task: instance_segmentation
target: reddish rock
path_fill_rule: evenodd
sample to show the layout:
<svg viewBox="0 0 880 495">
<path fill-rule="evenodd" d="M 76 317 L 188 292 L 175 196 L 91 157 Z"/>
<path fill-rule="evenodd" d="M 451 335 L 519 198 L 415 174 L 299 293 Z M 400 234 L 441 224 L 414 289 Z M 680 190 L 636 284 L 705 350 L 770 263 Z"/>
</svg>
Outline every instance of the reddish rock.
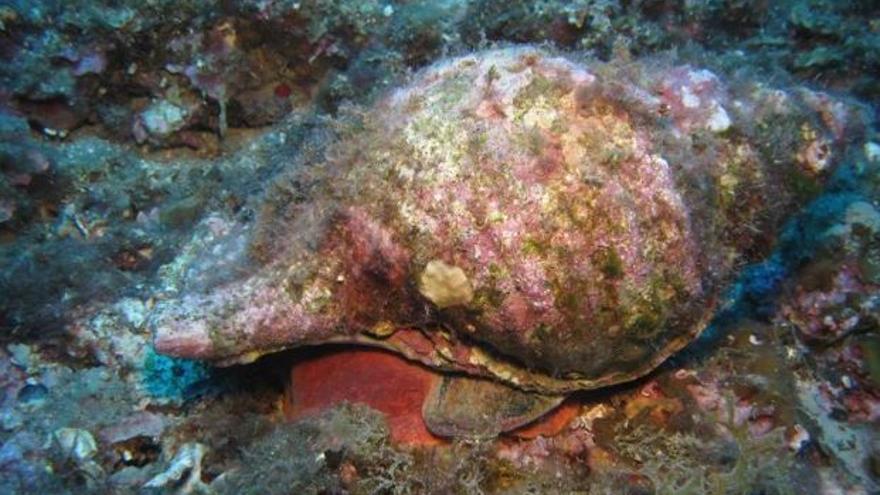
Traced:
<svg viewBox="0 0 880 495">
<path fill-rule="evenodd" d="M 278 98 L 282 99 L 287 98 L 292 94 L 292 90 L 288 84 L 284 83 L 280 83 L 274 87 L 274 95 Z"/>
<path fill-rule="evenodd" d="M 31 122 L 44 129 L 52 136 L 62 133 L 61 137 L 81 126 L 86 120 L 86 107 L 72 105 L 63 99 L 51 99 L 53 100 L 37 101 L 23 100 L 18 103 L 17 109 L 26 116 Z"/>
</svg>

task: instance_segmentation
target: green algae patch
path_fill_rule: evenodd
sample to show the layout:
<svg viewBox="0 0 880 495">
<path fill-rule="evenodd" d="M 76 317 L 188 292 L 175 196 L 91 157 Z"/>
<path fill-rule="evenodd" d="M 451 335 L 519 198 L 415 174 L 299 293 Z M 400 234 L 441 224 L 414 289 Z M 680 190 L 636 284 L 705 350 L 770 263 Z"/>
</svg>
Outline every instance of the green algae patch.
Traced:
<svg viewBox="0 0 880 495">
<path fill-rule="evenodd" d="M 601 251 L 598 261 L 601 272 L 609 279 L 620 279 L 625 274 L 624 270 L 623 261 L 615 248 L 610 247 Z"/>
</svg>

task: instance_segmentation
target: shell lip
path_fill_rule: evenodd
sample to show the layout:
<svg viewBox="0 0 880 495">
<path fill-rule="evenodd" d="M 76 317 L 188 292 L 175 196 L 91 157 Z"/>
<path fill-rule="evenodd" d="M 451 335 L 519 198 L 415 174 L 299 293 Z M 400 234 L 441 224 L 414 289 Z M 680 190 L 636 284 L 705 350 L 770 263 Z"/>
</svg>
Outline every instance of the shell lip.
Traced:
<svg viewBox="0 0 880 495">
<path fill-rule="evenodd" d="M 457 373 L 496 380 L 523 391 L 562 396 L 579 391 L 586 391 L 618 385 L 639 379 L 655 370 L 670 357 L 688 345 L 702 333 L 711 318 L 711 311 L 694 326 L 696 330 L 671 340 L 661 352 L 657 352 L 638 369 L 627 372 L 607 373 L 598 378 L 587 378 L 580 376 L 565 378 L 556 377 L 527 368 L 507 357 L 479 346 L 474 346 L 486 361 L 477 366 L 464 366 L 433 348 L 431 354 L 420 353 L 412 347 L 406 347 L 391 341 L 387 337 L 378 337 L 365 333 L 326 338 L 319 341 L 301 343 L 293 346 L 287 345 L 276 346 L 235 354 L 230 354 L 211 361 L 213 365 L 223 367 L 250 363 L 266 355 L 297 348 L 338 344 L 355 345 L 384 349 L 395 353 L 408 360 L 422 364 L 440 372 Z M 162 341 L 162 347 L 156 346 L 161 353 L 181 355 L 184 350 L 188 356 L 196 357 L 205 350 L 189 345 L 185 347 L 175 347 L 176 339 L 169 338 Z M 413 330 L 425 334 L 428 330 Z"/>
</svg>

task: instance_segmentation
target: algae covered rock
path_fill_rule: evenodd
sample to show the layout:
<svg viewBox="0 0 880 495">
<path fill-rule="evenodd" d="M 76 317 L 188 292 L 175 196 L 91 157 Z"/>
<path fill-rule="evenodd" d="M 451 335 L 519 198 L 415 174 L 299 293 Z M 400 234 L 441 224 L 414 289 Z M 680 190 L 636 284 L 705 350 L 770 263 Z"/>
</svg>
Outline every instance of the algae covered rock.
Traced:
<svg viewBox="0 0 880 495">
<path fill-rule="evenodd" d="M 556 393 L 605 386 L 642 376 L 689 342 L 702 330 L 739 265 L 765 254 L 785 216 L 817 190 L 836 159 L 835 138 L 799 94 L 742 83 L 731 89 L 710 71 L 652 61 L 621 66 L 582 62 L 529 47 L 491 50 L 444 61 L 427 68 L 368 109 L 327 148 L 323 161 L 287 172 L 267 194 L 258 224 L 247 230 L 251 247 L 242 275 L 210 287 L 186 288 L 186 266 L 169 275 L 180 292 L 157 305 L 152 318 L 157 350 L 164 353 L 225 363 L 246 361 L 277 349 L 329 342 L 359 343 L 387 348 L 433 367 L 495 378 L 525 389 Z M 823 150 L 822 168 L 806 158 L 819 142 Z M 223 252 L 220 238 L 213 253 Z"/>
</svg>

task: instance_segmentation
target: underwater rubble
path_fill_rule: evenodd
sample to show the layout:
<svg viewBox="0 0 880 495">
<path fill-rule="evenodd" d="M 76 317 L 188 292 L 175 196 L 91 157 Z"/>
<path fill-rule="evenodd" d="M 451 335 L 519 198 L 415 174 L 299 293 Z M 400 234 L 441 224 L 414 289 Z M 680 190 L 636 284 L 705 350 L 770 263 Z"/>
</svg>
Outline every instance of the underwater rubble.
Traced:
<svg viewBox="0 0 880 495">
<path fill-rule="evenodd" d="M 588 0 L 558 1 L 240 0 L 236 1 L 10 0 L 0 10 L 0 493 L 419 494 L 423 493 L 744 494 L 867 494 L 880 492 L 880 137 L 877 126 L 880 73 L 880 8 L 871 0 Z M 570 160 L 589 163 L 566 195 L 544 194 L 537 203 L 515 203 L 529 192 L 497 185 L 508 163 L 513 177 L 538 188 Z M 556 337 L 562 317 L 541 319 L 537 303 L 567 305 L 590 315 L 589 342 Z M 509 210 L 486 213 L 486 224 L 464 224 L 459 198 L 490 201 L 494 193 Z M 305 293 L 323 326 L 260 305 Z M 521 249 L 501 255 L 469 232 L 492 225 Z M 337 225 L 360 225 L 339 251 L 322 251 L 321 231 L 345 231 Z M 550 210 L 569 223 L 513 225 L 512 219 Z M 664 166 L 692 165 L 691 183 L 663 182 Z M 601 117 L 579 143 L 566 142 L 584 113 Z M 439 169 L 425 190 L 406 177 L 422 163 Z M 588 216 L 571 206 L 609 183 L 619 194 L 593 197 Z M 393 221 L 393 239 L 409 238 L 402 251 L 369 222 Z M 370 215 L 333 216 L 338 204 L 365 207 Z M 591 218 L 601 236 L 576 238 Z M 558 253 L 562 244 L 585 248 L 570 258 Z M 490 163 L 490 174 L 469 174 L 468 166 Z M 304 265 L 291 262 L 296 248 L 311 254 Z M 638 335 L 603 339 L 609 327 Z M 632 293 L 597 290 L 632 282 Z M 389 261 L 417 259 L 412 273 Z M 484 250 L 476 262 L 465 254 L 475 245 Z M 283 331 L 264 333 L 269 317 Z M 322 200 L 304 219 L 302 207 Z"/>
</svg>

